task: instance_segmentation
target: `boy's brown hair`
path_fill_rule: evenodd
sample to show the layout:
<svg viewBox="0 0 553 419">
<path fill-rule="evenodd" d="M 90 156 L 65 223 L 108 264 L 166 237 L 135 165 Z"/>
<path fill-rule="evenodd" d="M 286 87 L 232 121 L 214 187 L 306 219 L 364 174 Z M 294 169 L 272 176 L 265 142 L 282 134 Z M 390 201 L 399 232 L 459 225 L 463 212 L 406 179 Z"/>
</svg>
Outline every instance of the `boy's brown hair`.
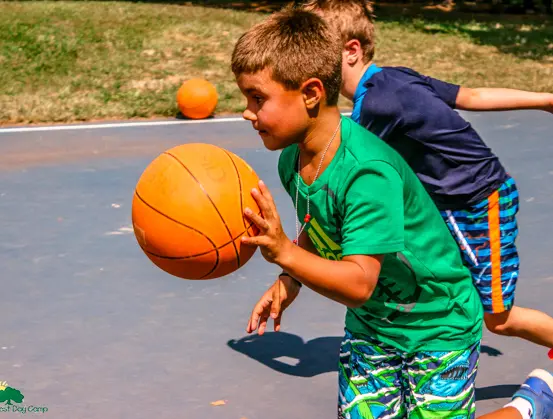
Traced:
<svg viewBox="0 0 553 419">
<path fill-rule="evenodd" d="M 307 0 L 302 4 L 302 9 L 320 14 L 331 25 L 339 32 L 344 44 L 352 39 L 356 39 L 360 42 L 364 55 L 364 63 L 367 63 L 373 59 L 375 50 L 375 38 L 374 19 L 372 3 L 366 0 Z"/>
<path fill-rule="evenodd" d="M 264 21 L 254 26 L 239 38 L 235 46 L 232 56 L 231 66 L 233 73 L 237 76 L 244 74 L 253 74 L 266 69 L 271 69 L 273 80 L 280 83 L 287 89 L 294 90 L 300 88 L 302 83 L 311 78 L 317 78 L 323 83 L 327 98 L 326 102 L 328 106 L 336 105 L 339 97 L 341 85 L 342 44 L 338 36 L 321 17 L 314 13 L 294 7 L 288 7 L 274 14 Z"/>
</svg>

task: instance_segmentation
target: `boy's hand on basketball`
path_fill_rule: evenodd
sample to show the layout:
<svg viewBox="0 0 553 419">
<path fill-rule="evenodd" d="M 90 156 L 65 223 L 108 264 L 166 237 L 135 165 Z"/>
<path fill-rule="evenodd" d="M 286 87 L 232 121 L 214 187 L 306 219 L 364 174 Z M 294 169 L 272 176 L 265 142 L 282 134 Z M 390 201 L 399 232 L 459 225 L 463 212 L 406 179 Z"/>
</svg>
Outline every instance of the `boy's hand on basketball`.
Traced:
<svg viewBox="0 0 553 419">
<path fill-rule="evenodd" d="M 258 334 L 263 335 L 266 329 L 269 316 L 274 320 L 274 331 L 279 332 L 281 321 L 283 311 L 295 300 L 300 290 L 300 286 L 291 278 L 287 276 L 280 276 L 270 288 L 264 294 L 254 308 L 246 329 L 247 333 L 251 333 L 258 329 Z"/>
<path fill-rule="evenodd" d="M 273 199 L 266 185 L 261 181 L 259 181 L 259 189 L 252 189 L 252 195 L 260 208 L 262 216 L 256 214 L 249 208 L 245 208 L 245 216 L 253 222 L 259 230 L 259 235 L 252 237 L 243 237 L 242 242 L 248 245 L 259 246 L 264 257 L 269 262 L 278 264 L 282 256 L 286 254 L 293 244 L 286 235 L 283 230 L 280 218 Z"/>
</svg>

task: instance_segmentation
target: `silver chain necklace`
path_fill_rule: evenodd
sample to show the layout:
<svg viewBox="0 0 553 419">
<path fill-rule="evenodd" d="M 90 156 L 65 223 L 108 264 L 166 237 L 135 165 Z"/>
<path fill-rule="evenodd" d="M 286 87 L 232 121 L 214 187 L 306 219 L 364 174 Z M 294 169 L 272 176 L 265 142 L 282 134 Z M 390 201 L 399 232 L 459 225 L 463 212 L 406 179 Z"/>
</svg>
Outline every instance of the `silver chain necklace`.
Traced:
<svg viewBox="0 0 553 419">
<path fill-rule="evenodd" d="M 301 159 L 300 154 L 298 154 L 298 163 L 296 183 L 295 212 L 296 210 L 296 238 L 293 242 L 297 245 L 299 242 L 299 237 L 311 219 L 310 210 L 310 199 L 309 188 L 308 190 L 306 199 L 307 203 L 307 209 L 303 225 L 300 226 L 298 213 L 298 209 L 299 191 L 300 181 Z M 312 184 L 314 184 L 318 177 L 326 154 L 336 135 L 341 125 L 342 120 L 341 119 L 333 134 L 330 140 L 326 146 L 324 150 L 321 158 L 314 178 Z"/>
</svg>

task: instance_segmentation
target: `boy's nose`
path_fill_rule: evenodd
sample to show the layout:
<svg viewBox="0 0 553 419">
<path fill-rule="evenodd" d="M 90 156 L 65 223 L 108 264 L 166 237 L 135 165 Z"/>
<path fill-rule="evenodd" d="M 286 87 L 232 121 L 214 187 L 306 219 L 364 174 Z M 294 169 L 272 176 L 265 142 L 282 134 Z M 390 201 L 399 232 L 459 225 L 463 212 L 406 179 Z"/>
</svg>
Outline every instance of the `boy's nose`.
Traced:
<svg viewBox="0 0 553 419">
<path fill-rule="evenodd" d="M 252 111 L 247 108 L 246 108 L 243 113 L 243 117 L 245 120 L 254 121 L 256 120 L 256 115 Z"/>
</svg>

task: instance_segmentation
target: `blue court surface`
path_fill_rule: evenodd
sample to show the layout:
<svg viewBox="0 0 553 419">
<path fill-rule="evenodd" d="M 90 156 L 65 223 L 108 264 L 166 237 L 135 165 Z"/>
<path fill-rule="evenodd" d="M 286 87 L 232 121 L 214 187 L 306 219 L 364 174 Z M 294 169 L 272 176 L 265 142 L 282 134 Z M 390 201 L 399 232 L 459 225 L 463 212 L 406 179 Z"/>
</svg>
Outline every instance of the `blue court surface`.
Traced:
<svg viewBox="0 0 553 419">
<path fill-rule="evenodd" d="M 294 231 L 293 206 L 279 183 L 276 167 L 278 152 L 267 152 L 248 122 L 236 122 L 32 132 L 0 132 L 0 379 L 25 395 L 23 405 L 49 408 L 42 416 L 59 419 L 119 418 L 146 419 L 239 419 L 336 418 L 337 352 L 342 333 L 345 308 L 306 289 L 284 315 L 282 332 L 248 336 L 244 330 L 253 305 L 274 280 L 279 267 L 266 263 L 259 252 L 240 270 L 224 278 L 210 281 L 186 281 L 170 276 L 153 265 L 138 247 L 131 226 L 131 202 L 135 184 L 147 164 L 165 149 L 186 142 L 207 142 L 223 146 L 247 160 L 272 190 L 288 234 Z M 553 313 L 553 203 L 553 116 L 542 112 L 464 113 L 483 135 L 517 181 L 521 196 L 520 235 L 521 277 L 517 294 L 517 304 Z M 544 349 L 518 339 L 495 337 L 486 332 L 478 379 L 478 413 L 483 414 L 503 405 L 533 367 L 553 369 Z"/>
</svg>

